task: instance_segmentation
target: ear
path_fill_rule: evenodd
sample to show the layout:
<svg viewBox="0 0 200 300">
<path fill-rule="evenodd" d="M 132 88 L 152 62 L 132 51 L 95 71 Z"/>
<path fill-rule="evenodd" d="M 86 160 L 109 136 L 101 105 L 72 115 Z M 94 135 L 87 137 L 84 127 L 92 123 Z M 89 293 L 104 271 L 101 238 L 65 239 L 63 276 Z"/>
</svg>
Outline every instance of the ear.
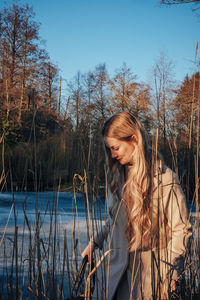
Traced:
<svg viewBox="0 0 200 300">
<path fill-rule="evenodd" d="M 133 135 L 132 134 L 131 139 L 134 143 L 138 144 L 138 142 L 139 140 L 137 135 Z"/>
</svg>

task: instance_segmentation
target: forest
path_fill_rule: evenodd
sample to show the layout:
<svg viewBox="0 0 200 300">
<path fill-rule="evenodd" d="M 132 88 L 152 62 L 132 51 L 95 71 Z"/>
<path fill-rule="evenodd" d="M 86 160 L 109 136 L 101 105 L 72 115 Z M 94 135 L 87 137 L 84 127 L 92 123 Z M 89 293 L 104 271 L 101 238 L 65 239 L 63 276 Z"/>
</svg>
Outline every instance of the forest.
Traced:
<svg viewBox="0 0 200 300">
<path fill-rule="evenodd" d="M 59 67 L 53 63 L 39 34 L 40 25 L 35 21 L 35 15 L 33 9 L 28 5 L 20 5 L 15 4 L 0 11 L 0 150 L 1 154 L 0 167 L 0 191 L 15 191 L 32 190 L 36 191 L 57 189 L 58 184 L 63 191 L 70 190 L 73 184 L 74 175 L 86 172 L 90 188 L 99 191 L 104 187 L 105 175 L 105 167 L 104 152 L 101 134 L 101 128 L 105 120 L 111 115 L 120 111 L 129 111 L 139 118 L 149 136 L 150 146 L 158 142 L 158 147 L 167 165 L 177 172 L 188 199 L 192 200 L 196 190 L 198 194 L 199 154 L 199 132 L 200 74 L 198 70 L 198 45 L 197 43 L 193 67 L 194 71 L 192 75 L 185 74 L 184 80 L 178 84 L 175 79 L 173 62 L 164 52 L 160 54 L 152 68 L 151 83 L 140 82 L 135 74 L 125 63 L 117 68 L 114 74 L 110 75 L 105 63 L 101 63 L 85 74 L 79 72 L 71 79 L 67 80 L 61 77 Z"/>
<path fill-rule="evenodd" d="M 1 196 L 0 285 L 0 299 L 65 299 L 79 293 L 78 288 L 74 289 L 81 259 L 81 253 L 98 226 L 102 229 L 107 213 L 107 180 L 104 147 L 101 134 L 101 129 L 106 119 L 113 114 L 123 111 L 128 111 L 138 117 L 148 134 L 150 146 L 160 152 L 166 164 L 177 173 L 186 196 L 189 214 L 192 225 L 193 236 L 187 250 L 185 263 L 180 282 L 181 291 L 177 288 L 177 295 L 169 299 L 199 299 L 200 290 L 199 245 L 199 173 L 200 99 L 200 81 L 198 41 L 194 50 L 191 74 L 182 74 L 184 79 L 180 82 L 176 81 L 174 61 L 163 51 L 155 60 L 148 82 L 142 82 L 126 62 L 116 67 L 114 74 L 110 74 L 105 62 L 101 62 L 85 74 L 78 71 L 73 78 L 61 78 L 62 71 L 51 59 L 44 40 L 40 36 L 40 27 L 32 7 L 28 5 L 13 4 L 0 10 L 0 192 Z M 90 299 L 91 268 L 87 270 L 89 275 L 84 286 L 86 299 Z M 189 2 L 196 2 L 199 10 L 199 1 L 163 0 L 162 5 Z M 99 249 L 95 258 L 98 263 Z"/>
</svg>

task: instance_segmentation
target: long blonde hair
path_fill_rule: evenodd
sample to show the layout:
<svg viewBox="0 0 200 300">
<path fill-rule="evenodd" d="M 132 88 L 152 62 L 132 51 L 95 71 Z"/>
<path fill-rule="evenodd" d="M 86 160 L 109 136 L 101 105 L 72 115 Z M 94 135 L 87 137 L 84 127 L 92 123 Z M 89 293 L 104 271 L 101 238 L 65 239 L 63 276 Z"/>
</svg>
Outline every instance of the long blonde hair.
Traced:
<svg viewBox="0 0 200 300">
<path fill-rule="evenodd" d="M 129 167 L 121 165 L 115 158 L 112 158 L 111 150 L 105 145 L 107 160 L 110 189 L 113 195 L 114 200 L 111 209 L 115 209 L 120 201 L 124 201 L 127 214 L 127 235 L 129 242 L 130 252 L 142 246 L 142 240 L 149 239 L 149 235 L 151 230 L 150 208 L 152 193 L 153 169 L 154 171 L 152 152 L 149 147 L 147 139 L 141 124 L 133 115 L 127 112 L 121 112 L 113 116 L 105 122 L 102 131 L 103 137 L 110 137 L 125 141 L 131 142 L 131 138 L 134 134 L 138 138 L 138 142 L 136 145 L 132 154 L 132 165 Z M 124 182 L 122 182 L 123 174 L 127 174 Z"/>
</svg>

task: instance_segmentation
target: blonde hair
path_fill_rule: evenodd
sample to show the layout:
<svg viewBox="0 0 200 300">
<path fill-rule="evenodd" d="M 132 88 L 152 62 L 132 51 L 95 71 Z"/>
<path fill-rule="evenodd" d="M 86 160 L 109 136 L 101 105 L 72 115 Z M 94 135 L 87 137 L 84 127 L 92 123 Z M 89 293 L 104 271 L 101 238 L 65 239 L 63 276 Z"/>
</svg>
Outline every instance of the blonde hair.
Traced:
<svg viewBox="0 0 200 300">
<path fill-rule="evenodd" d="M 150 206 L 151 202 L 152 192 L 153 165 L 152 152 L 149 147 L 147 139 L 141 124 L 133 115 L 127 112 L 121 112 L 113 116 L 105 122 L 102 131 L 103 137 L 112 137 L 121 140 L 131 142 L 131 138 L 133 135 L 137 136 L 138 141 L 132 154 L 132 165 L 128 167 L 120 164 L 116 159 L 112 157 L 110 149 L 105 145 L 107 160 L 110 189 L 113 195 L 113 203 L 111 207 L 111 212 L 113 215 L 115 209 L 121 200 L 124 201 L 127 214 L 127 235 L 129 242 L 130 252 L 142 246 L 142 240 L 149 239 L 151 228 Z M 127 178 L 122 183 L 123 174 L 127 174 Z"/>
</svg>

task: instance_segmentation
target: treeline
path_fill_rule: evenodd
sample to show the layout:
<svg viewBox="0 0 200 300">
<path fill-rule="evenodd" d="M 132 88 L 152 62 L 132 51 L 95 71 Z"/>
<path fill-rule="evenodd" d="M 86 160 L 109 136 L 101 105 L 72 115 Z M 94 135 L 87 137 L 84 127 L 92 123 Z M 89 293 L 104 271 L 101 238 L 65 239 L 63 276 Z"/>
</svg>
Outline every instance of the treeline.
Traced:
<svg viewBox="0 0 200 300">
<path fill-rule="evenodd" d="M 140 119 L 149 135 L 151 144 L 155 145 L 156 131 L 158 135 L 159 149 L 168 165 L 177 171 L 190 199 L 194 192 L 198 167 L 199 147 L 199 126 L 200 74 L 196 71 L 191 77 L 187 76 L 178 87 L 174 79 L 172 63 L 165 54 L 161 54 L 152 71 L 152 83 L 148 84 L 138 81 L 136 76 L 125 63 L 110 77 L 105 64 L 100 64 L 92 71 L 85 74 L 78 73 L 73 79 L 67 82 L 59 76 L 59 68 L 51 60 L 39 36 L 39 25 L 35 22 L 33 9 L 27 5 L 13 5 L 0 12 L 0 97 L 1 171 L 1 190 L 19 189 L 17 190 L 32 189 L 39 190 L 57 188 L 60 183 L 62 189 L 66 189 L 72 185 L 74 174 L 82 174 L 86 171 L 91 188 L 104 186 L 104 155 L 101 134 L 101 128 L 104 122 L 111 114 L 126 110 L 131 112 Z"/>
</svg>

